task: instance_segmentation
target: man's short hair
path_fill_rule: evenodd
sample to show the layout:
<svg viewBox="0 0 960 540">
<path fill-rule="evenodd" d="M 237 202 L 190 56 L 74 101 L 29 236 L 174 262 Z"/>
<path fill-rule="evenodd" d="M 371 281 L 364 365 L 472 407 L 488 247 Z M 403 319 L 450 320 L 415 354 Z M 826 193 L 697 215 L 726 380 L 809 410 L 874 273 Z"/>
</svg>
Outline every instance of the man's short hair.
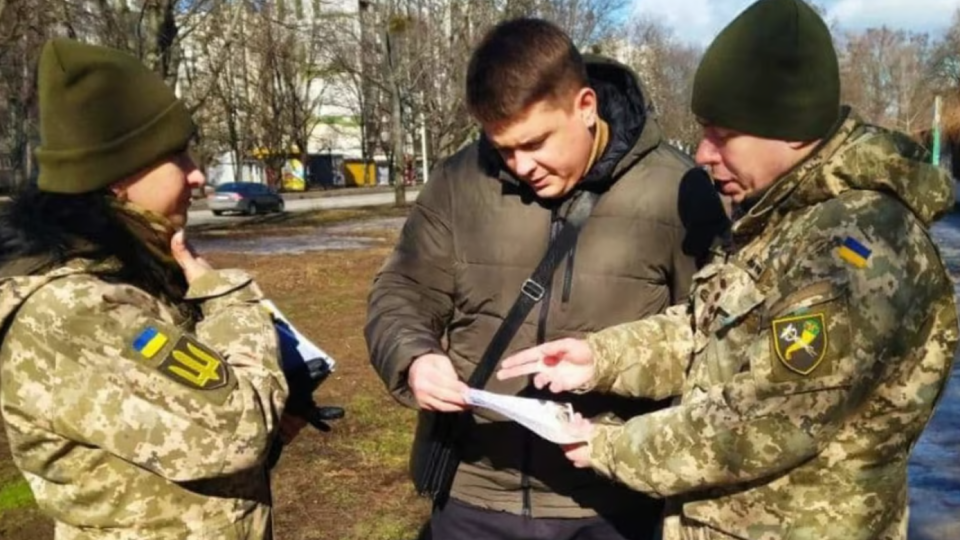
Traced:
<svg viewBox="0 0 960 540">
<path fill-rule="evenodd" d="M 503 122 L 512 119 L 535 103 L 544 100 L 556 100 L 580 89 L 588 84 L 586 69 L 581 55 L 567 34 L 554 24 L 541 19 L 520 18 L 498 24 L 488 32 L 472 54 L 468 67 L 466 82 L 466 100 L 469 113 L 482 124 Z"/>
</svg>

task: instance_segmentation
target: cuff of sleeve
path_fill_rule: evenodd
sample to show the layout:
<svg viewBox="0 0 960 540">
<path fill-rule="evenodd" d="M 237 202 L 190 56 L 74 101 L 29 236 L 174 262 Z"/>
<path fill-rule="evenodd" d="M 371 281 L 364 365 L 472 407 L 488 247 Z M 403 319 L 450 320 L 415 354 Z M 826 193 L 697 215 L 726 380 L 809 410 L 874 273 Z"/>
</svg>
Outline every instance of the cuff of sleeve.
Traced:
<svg viewBox="0 0 960 540">
<path fill-rule="evenodd" d="M 587 336 L 585 340 L 590 349 L 594 364 L 594 375 L 592 379 L 580 387 L 574 390 L 575 393 L 585 393 L 593 391 L 606 391 L 611 387 L 615 379 L 615 374 L 610 367 L 610 360 L 606 353 L 608 348 L 604 345 L 602 333 L 595 333 Z"/>
<path fill-rule="evenodd" d="M 590 441 L 590 464 L 598 473 L 624 484 L 632 489 L 653 497 L 661 498 L 668 494 L 658 490 L 654 482 L 659 478 L 670 475 L 669 468 L 665 469 L 662 476 L 657 476 L 659 469 L 651 468 L 647 456 L 651 449 L 645 447 L 645 440 L 651 432 L 650 419 L 669 408 L 657 412 L 636 417 L 623 424 L 595 424 L 593 435 Z"/>
<path fill-rule="evenodd" d="M 244 287 L 252 282 L 252 278 L 244 271 L 233 269 L 215 270 L 207 272 L 190 284 L 184 299 L 191 300 L 204 300 L 226 295 Z M 258 300 L 262 295 L 256 294 L 248 300 Z"/>
<path fill-rule="evenodd" d="M 592 438 L 589 442 L 589 452 L 590 466 L 600 474 L 610 478 L 614 478 L 614 472 L 615 456 L 613 456 L 613 442 L 619 437 L 623 429 L 623 425 L 601 424 L 595 424 Z"/>
</svg>

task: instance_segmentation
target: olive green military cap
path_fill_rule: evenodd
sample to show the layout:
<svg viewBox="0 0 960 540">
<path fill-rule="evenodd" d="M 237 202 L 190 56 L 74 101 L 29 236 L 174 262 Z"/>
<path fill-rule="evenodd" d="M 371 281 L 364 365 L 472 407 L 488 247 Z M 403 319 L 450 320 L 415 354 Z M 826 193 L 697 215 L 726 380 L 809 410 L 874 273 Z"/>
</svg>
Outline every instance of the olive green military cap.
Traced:
<svg viewBox="0 0 960 540">
<path fill-rule="evenodd" d="M 38 82 L 41 146 L 35 151 L 40 168 L 38 186 L 41 191 L 72 194 L 94 191 L 129 177 L 185 150 L 196 129 L 185 106 L 157 74 L 149 70 L 135 57 L 117 50 L 60 38 L 47 41 L 41 53 L 38 69 Z"/>
<path fill-rule="evenodd" d="M 840 81 L 837 57 L 829 30 L 820 16 L 803 0 L 760 0 L 749 7 L 723 29 L 706 51 L 695 75 L 692 103 L 692 111 L 702 122 L 765 138 L 792 141 L 811 141 L 824 137 L 838 121 L 840 114 Z"/>
</svg>

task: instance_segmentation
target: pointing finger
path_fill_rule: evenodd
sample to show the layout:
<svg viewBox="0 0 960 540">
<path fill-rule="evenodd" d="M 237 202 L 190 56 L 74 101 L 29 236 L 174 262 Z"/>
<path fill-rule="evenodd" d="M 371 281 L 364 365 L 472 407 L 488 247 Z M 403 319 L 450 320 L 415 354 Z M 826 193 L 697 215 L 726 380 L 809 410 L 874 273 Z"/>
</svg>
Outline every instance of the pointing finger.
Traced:
<svg viewBox="0 0 960 540">
<path fill-rule="evenodd" d="M 497 373 L 497 378 L 500 380 L 504 380 L 521 376 L 529 375 L 541 372 L 544 366 L 538 362 L 535 363 L 523 364 L 507 368 L 501 368 Z"/>
<path fill-rule="evenodd" d="M 501 368 L 511 368 L 531 364 L 535 365 L 540 362 L 542 356 L 541 347 L 534 347 L 519 352 L 505 359 L 501 363 Z"/>
</svg>

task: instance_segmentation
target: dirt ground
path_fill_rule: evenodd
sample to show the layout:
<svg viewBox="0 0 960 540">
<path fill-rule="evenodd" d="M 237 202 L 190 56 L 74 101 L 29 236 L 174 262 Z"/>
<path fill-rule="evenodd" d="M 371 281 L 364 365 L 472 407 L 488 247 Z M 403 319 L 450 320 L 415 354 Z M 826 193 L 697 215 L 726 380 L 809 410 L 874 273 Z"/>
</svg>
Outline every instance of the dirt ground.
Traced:
<svg viewBox="0 0 960 540">
<path fill-rule="evenodd" d="M 331 251 L 289 255 L 256 256 L 232 253 L 205 253 L 209 260 L 218 267 L 242 267 L 252 272 L 266 293 L 302 332 L 310 337 L 338 361 L 337 371 L 315 394 L 319 402 L 345 406 L 348 416 L 336 423 L 332 434 L 322 434 L 309 428 L 287 449 L 273 476 L 277 539 L 288 540 L 410 540 L 416 538 L 428 512 L 428 504 L 415 496 L 405 471 L 415 415 L 399 406 L 388 396 L 369 364 L 362 334 L 367 290 L 374 274 L 388 252 L 397 231 L 375 231 L 368 234 L 378 239 L 373 248 L 356 251 Z M 53 526 L 31 504 L 6 511 L 0 503 L 0 538 L 7 540 L 51 540 Z M 0 434 L 0 491 L 22 481 L 12 464 L 4 435 Z M 261 230 L 247 228 L 240 234 L 262 234 L 265 241 L 284 231 L 272 228 L 283 224 L 269 223 Z M 321 220 L 298 218 L 289 224 L 301 231 L 306 227 L 338 220 L 328 217 Z M 345 213 L 343 218 L 361 218 L 383 213 L 371 211 L 370 215 L 355 212 Z"/>
</svg>

